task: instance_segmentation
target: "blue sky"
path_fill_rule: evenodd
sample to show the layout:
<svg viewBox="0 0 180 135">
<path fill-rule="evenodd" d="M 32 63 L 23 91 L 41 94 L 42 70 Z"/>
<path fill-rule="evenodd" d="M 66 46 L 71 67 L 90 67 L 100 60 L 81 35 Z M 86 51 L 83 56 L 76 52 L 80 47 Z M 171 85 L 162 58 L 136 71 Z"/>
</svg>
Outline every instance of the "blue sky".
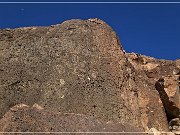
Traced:
<svg viewBox="0 0 180 135">
<path fill-rule="evenodd" d="M 109 24 L 118 34 L 126 52 L 134 52 L 151 56 L 156 58 L 174 60 L 180 58 L 180 4 L 137 4 L 96 4 L 4 4 L 0 3 L 0 29 L 7 28 L 12 28 L 28 26 L 46 26 L 59 23 L 69 19 L 78 19 L 99 18 L 103 20 Z M 45 0 L 38 0 L 41 1 L 47 1 Z M 8 0 L 11 1 L 16 1 L 14 0 Z M 131 1 L 136 1 L 134 0 L 128 0 Z M 176 1 L 180 2 L 177 0 L 173 0 Z M 72 1 L 74 0 L 67 0 Z"/>
</svg>

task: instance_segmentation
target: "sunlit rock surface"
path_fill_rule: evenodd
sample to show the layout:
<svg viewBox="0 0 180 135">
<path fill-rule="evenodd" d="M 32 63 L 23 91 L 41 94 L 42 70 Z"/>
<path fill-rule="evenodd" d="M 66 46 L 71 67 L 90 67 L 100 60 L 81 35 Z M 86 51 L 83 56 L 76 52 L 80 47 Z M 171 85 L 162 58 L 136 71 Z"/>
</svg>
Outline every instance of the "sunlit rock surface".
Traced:
<svg viewBox="0 0 180 135">
<path fill-rule="evenodd" d="M 104 123 L 108 122 L 125 124 L 126 123 L 140 129 L 143 128 L 144 131 L 148 131 L 152 128 L 156 128 L 159 131 L 169 131 L 168 124 L 170 119 L 169 114 L 173 114 L 173 118 L 178 116 L 177 109 L 179 106 L 178 94 L 175 86 L 179 86 L 179 77 L 179 71 L 178 62 L 157 60 L 149 57 L 125 53 L 115 32 L 104 22 L 98 19 L 91 19 L 87 20 L 72 20 L 66 21 L 60 24 L 47 27 L 34 27 L 11 29 L 6 29 L 0 30 L 0 116 L 1 118 L 14 106 L 18 104 L 25 104 L 29 106 L 34 105 L 40 109 L 46 109 L 53 112 L 81 114 L 89 117 L 93 117 Z M 172 78 L 177 80 L 173 82 Z M 166 96 L 165 99 L 161 97 Z M 22 111 L 22 114 L 26 112 Z M 23 128 L 23 126 L 18 128 Z"/>
</svg>

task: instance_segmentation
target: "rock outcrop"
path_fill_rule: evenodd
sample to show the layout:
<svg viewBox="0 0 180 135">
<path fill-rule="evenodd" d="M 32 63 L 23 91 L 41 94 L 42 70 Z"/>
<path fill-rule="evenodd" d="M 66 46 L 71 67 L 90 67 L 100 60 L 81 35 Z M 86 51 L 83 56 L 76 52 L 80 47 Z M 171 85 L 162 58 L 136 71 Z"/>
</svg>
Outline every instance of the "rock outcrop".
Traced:
<svg viewBox="0 0 180 135">
<path fill-rule="evenodd" d="M 178 117 L 179 102 L 178 98 L 179 94 L 176 86 L 179 86 L 179 61 L 174 62 L 157 60 L 147 57 L 134 54 L 128 54 L 123 51 L 121 44 L 115 32 L 104 22 L 98 19 L 90 19 L 88 20 L 69 20 L 57 25 L 53 25 L 49 27 L 35 27 L 12 29 L 8 29 L 0 30 L 0 117 L 6 116 L 2 120 L 7 119 L 11 123 L 8 117 L 12 114 L 15 118 L 16 113 L 12 113 L 11 108 L 18 104 L 24 104 L 31 106 L 38 103 L 40 111 L 43 108 L 52 112 L 81 114 L 87 117 L 93 117 L 103 123 L 109 122 L 125 124 L 129 123 L 133 127 L 147 131 L 152 128 L 156 128 L 159 131 L 169 131 L 167 122 L 174 118 Z M 27 111 L 23 110 L 20 117 Z M 26 114 L 24 120 L 29 118 Z M 44 127 L 39 129 L 45 131 Z M 20 129 L 22 132 L 23 125 Z M 172 80 L 172 78 L 177 80 Z"/>
<path fill-rule="evenodd" d="M 163 104 L 163 106 L 165 109 L 166 114 L 170 127 L 170 129 L 173 129 L 173 126 L 171 126 L 173 122 L 171 121 L 175 121 L 179 120 L 180 114 L 180 65 L 179 60 L 174 61 L 166 60 L 160 60 L 150 57 L 133 53 L 127 53 L 126 55 L 131 63 L 135 68 L 136 69 L 145 74 L 146 78 L 143 78 L 147 81 L 149 81 L 150 85 L 154 85 L 156 90 L 158 91 L 160 97 Z M 176 127 L 177 131 L 180 131 L 179 126 L 178 124 L 177 125 L 173 125 Z M 179 123 L 180 122 L 175 122 L 178 123 Z"/>
<path fill-rule="evenodd" d="M 141 126 L 139 119 L 140 112 L 139 111 L 137 99 L 133 94 L 133 90 L 135 86 L 133 79 L 134 75 L 132 67 L 125 57 L 116 34 L 108 25 L 101 21 L 97 22 L 92 20 L 85 20 L 87 21 L 76 20 L 72 20 L 64 22 L 62 24 L 49 27 L 26 28 L 22 28 L 11 30 L 2 30 L 0 35 L 1 53 L 0 68 L 1 66 L 1 73 L 0 107 L 1 116 L 13 106 L 20 103 L 30 105 L 37 103 L 45 108 L 51 109 L 53 111 L 58 111 L 68 113 L 86 114 L 95 117 L 104 121 L 117 121 L 122 123 L 127 122 L 137 126 Z"/>
</svg>

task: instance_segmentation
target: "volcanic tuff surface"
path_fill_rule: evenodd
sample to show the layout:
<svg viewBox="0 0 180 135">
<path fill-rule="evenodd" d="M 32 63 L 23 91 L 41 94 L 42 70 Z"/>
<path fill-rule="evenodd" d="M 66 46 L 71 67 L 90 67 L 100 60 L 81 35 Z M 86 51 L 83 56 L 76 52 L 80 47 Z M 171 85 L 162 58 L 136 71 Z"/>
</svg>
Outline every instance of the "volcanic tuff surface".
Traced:
<svg viewBox="0 0 180 135">
<path fill-rule="evenodd" d="M 104 123 L 97 120 L 92 117 L 90 117 L 82 114 L 64 113 L 66 114 L 50 112 L 46 110 L 43 109 L 43 108 L 36 104 L 32 107 L 23 104 L 19 104 L 10 109 L 2 119 L 1 118 L 0 125 L 0 130 L 6 132 L 20 132 L 18 131 L 25 132 L 30 132 L 34 131 L 39 132 L 57 132 L 59 131 L 64 132 L 142 132 L 143 130 L 138 129 L 128 124 L 112 123 Z M 131 133 L 130 135 L 134 135 L 134 134 L 135 133 Z M 135 134 L 136 135 L 138 135 L 138 133 Z M 125 133 L 124 134 L 121 135 L 125 135 Z"/>
<path fill-rule="evenodd" d="M 66 114 L 72 113 L 75 115 L 68 115 L 66 119 L 76 120 L 72 126 L 74 131 L 79 131 L 75 125 L 82 119 L 77 114 L 81 115 L 83 121 L 88 118 L 89 125 L 84 125 L 80 123 L 80 131 L 86 131 L 95 130 L 92 123 L 97 124 L 98 132 L 106 126 L 106 124 L 101 127 L 97 121 L 101 123 L 113 123 L 112 125 L 108 125 L 109 131 L 125 131 L 129 130 L 122 125 L 128 125 L 130 131 L 149 131 L 152 127 L 160 131 L 169 131 L 169 127 L 168 122 L 179 117 L 179 81 L 180 67 L 179 60 L 173 61 L 159 60 L 145 56 L 132 53 L 125 53 L 115 32 L 104 22 L 98 19 L 90 19 L 88 20 L 69 20 L 57 25 L 53 25 L 49 27 L 32 27 L 12 29 L 6 29 L 0 30 L 0 118 L 0 130 L 5 131 L 33 131 L 46 131 L 46 126 L 48 131 L 65 131 L 66 125 L 71 125 L 67 120 L 63 120 L 66 115 L 62 117 L 57 113 Z M 23 104 L 30 106 L 35 104 L 44 110 L 39 112 L 35 109 L 26 106 L 19 109 L 17 108 Z M 62 123 L 63 128 L 57 127 L 54 123 Z M 18 124 L 19 118 L 26 124 Z M 46 117 L 52 119 L 49 123 Z M 12 117 L 19 117 L 12 121 Z M 122 127 L 118 129 L 118 122 Z M 17 113 L 12 111 L 14 107 Z M 54 126 L 53 130 L 49 129 Z M 50 112 L 49 115 L 46 111 Z M 31 120 L 30 115 L 33 117 Z"/>
</svg>

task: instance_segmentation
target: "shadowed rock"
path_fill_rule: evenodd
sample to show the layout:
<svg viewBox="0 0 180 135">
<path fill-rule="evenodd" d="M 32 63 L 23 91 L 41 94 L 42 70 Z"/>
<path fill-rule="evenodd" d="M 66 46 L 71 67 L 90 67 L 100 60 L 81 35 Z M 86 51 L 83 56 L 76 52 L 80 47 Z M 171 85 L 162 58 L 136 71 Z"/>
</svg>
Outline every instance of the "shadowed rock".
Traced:
<svg viewBox="0 0 180 135">
<path fill-rule="evenodd" d="M 106 132 L 129 132 L 128 135 L 137 135 L 141 133 L 132 133 L 135 132 L 143 132 L 143 130 L 136 127 L 134 127 L 128 124 L 112 123 L 103 123 L 91 117 L 85 115 L 79 114 L 67 113 L 65 114 L 52 112 L 44 109 L 39 109 L 39 106 L 30 107 L 26 105 L 22 104 L 20 104 L 11 108 L 0 121 L 0 131 L 3 132 L 27 132 L 39 132 L 51 132 L 67 132 L 75 132 L 77 135 L 77 132 L 82 132 L 78 134 L 88 134 L 90 133 L 82 133 L 85 132 L 92 132 L 91 134 L 99 134 L 96 132 L 103 132 L 104 135 L 105 134 L 112 134 L 114 133 L 104 133 Z M 121 133 L 121 135 L 125 135 L 125 133 Z M 97 133 L 92 133 L 95 132 Z M 71 134 L 73 133 L 68 133 Z"/>
<path fill-rule="evenodd" d="M 156 82 L 155 86 L 158 91 L 160 95 L 160 97 L 162 101 L 166 111 L 166 113 L 168 117 L 168 121 L 169 121 L 174 118 L 178 118 L 180 116 L 180 112 L 179 108 L 174 105 L 172 101 L 169 100 L 169 98 L 164 89 L 164 79 L 160 79 Z"/>
<path fill-rule="evenodd" d="M 166 112 L 167 120 L 170 121 L 175 118 L 175 119 L 180 117 L 180 94 L 179 96 L 180 91 L 179 87 L 180 82 L 179 78 L 180 78 L 179 70 L 180 72 L 179 60 L 174 61 L 166 60 L 161 60 L 146 56 L 133 53 L 128 53 L 130 54 L 125 54 L 127 55 L 129 60 L 131 63 L 135 68 L 135 69 L 139 71 L 139 76 L 142 72 L 143 73 L 144 83 L 146 79 L 147 83 L 148 81 L 147 85 L 152 86 L 151 88 L 151 92 L 153 90 L 157 90 L 158 92 Z M 154 100 L 152 99 L 154 98 L 150 98 L 150 100 Z M 149 92 L 150 96 L 151 97 L 151 93 L 150 94 Z M 155 118 L 157 117 L 153 117 L 151 118 Z"/>
<path fill-rule="evenodd" d="M 169 125 L 170 131 L 171 131 L 175 133 L 175 135 L 178 134 L 176 135 L 180 134 L 180 118 L 174 118 L 176 119 L 172 119 L 169 123 Z"/>
</svg>

